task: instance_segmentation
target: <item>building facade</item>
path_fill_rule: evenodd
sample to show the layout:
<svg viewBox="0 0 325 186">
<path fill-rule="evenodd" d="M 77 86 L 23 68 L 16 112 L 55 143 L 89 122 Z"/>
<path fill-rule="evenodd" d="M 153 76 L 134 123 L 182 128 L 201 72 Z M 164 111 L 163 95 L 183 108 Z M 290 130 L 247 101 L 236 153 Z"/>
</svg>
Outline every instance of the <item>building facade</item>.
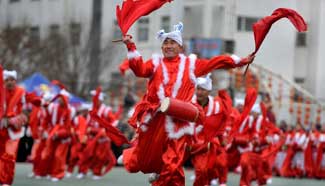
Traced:
<svg viewBox="0 0 325 186">
<path fill-rule="evenodd" d="M 320 100 L 325 101 L 325 84 L 325 73 L 321 73 L 325 66 L 325 52 L 324 36 L 325 26 L 325 0 L 308 0 L 304 1 L 294 0 L 286 1 L 278 0 L 179 0 L 175 0 L 171 3 L 168 3 L 158 10 L 149 15 L 138 20 L 131 28 L 129 32 L 133 36 L 142 55 L 147 59 L 153 53 L 160 52 L 160 43 L 155 39 L 156 33 L 162 28 L 168 31 L 172 29 L 172 25 L 180 21 L 184 22 L 184 38 L 187 43 L 197 38 L 206 40 L 217 39 L 223 40 L 220 52 L 231 52 L 243 57 L 254 50 L 254 38 L 251 26 L 254 22 L 263 17 L 271 14 L 273 10 L 282 7 L 295 9 L 304 17 L 309 27 L 307 33 L 298 33 L 290 22 L 284 19 L 274 24 L 256 57 L 256 63 L 280 75 L 289 80 L 297 83 L 308 90 Z M 91 22 L 92 8 L 92 0 L 0 0 L 0 29 L 8 25 L 13 26 L 28 24 L 33 32 L 41 38 L 46 36 L 49 31 L 57 29 L 64 32 L 74 26 L 81 29 L 81 44 L 87 42 Z M 102 29 L 102 47 L 112 39 L 120 37 L 120 33 L 116 23 L 115 12 L 115 5 L 121 4 L 122 0 L 103 0 Z M 120 49 L 115 60 L 111 61 L 112 65 L 107 74 L 118 70 L 117 66 L 125 56 L 126 51 L 121 44 L 116 44 Z"/>
</svg>

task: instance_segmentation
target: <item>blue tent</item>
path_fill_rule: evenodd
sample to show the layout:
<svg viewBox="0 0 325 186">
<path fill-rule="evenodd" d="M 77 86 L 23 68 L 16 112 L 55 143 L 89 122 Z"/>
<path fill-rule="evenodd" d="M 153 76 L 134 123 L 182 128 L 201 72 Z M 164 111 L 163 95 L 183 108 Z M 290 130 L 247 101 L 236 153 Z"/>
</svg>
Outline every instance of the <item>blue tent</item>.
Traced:
<svg viewBox="0 0 325 186">
<path fill-rule="evenodd" d="M 27 78 L 18 84 L 21 86 L 28 92 L 34 92 L 38 95 L 41 95 L 48 91 L 55 95 L 60 91 L 59 87 L 50 84 L 52 83 L 44 76 L 40 73 L 34 73 L 34 74 Z M 78 97 L 71 94 L 70 101 L 71 104 L 81 104 L 85 102 L 83 99 Z"/>
</svg>

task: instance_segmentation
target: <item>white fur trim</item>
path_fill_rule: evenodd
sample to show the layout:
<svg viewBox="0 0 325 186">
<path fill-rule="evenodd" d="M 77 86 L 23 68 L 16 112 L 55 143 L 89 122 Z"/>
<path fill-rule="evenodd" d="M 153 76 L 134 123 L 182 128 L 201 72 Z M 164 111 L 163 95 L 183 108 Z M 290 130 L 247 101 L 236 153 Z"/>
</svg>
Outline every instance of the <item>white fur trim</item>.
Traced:
<svg viewBox="0 0 325 186">
<path fill-rule="evenodd" d="M 150 121 L 152 117 L 151 114 L 147 113 L 144 118 L 144 121 L 143 121 L 145 124 L 149 122 Z"/>
<path fill-rule="evenodd" d="M 180 88 L 182 84 L 182 80 L 184 76 L 184 72 L 185 68 L 186 57 L 185 56 L 181 54 L 180 56 L 181 60 L 179 66 L 176 82 L 175 82 L 172 93 L 172 97 L 175 98 L 177 96 L 179 89 Z"/>
<path fill-rule="evenodd" d="M 256 131 L 260 131 L 260 130 L 262 126 L 263 116 L 261 115 L 259 116 L 258 117 L 256 121 L 255 129 Z"/>
<path fill-rule="evenodd" d="M 132 51 L 128 51 L 127 53 L 127 57 L 129 60 L 132 59 L 136 58 L 141 57 L 141 54 L 136 50 Z"/>
<path fill-rule="evenodd" d="M 216 100 L 215 105 L 214 114 L 218 114 L 220 111 L 220 103 L 217 101 Z"/>
<path fill-rule="evenodd" d="M 177 131 L 175 131 L 175 124 L 170 116 L 166 116 L 166 129 L 168 137 L 172 139 L 178 139 L 187 134 L 189 135 L 193 135 L 194 133 L 195 127 L 195 123 L 191 122 L 186 126 L 182 128 L 181 128 Z"/>
<path fill-rule="evenodd" d="M 52 125 L 56 125 L 57 121 L 58 109 L 59 105 L 58 104 L 54 104 L 53 107 L 52 118 L 51 122 L 52 120 Z"/>
<path fill-rule="evenodd" d="M 166 85 L 168 84 L 169 80 L 169 76 L 167 68 L 163 62 L 160 64 L 162 65 L 163 77 L 164 77 L 163 80 L 163 84 Z"/>
<path fill-rule="evenodd" d="M 235 64 L 239 64 L 241 60 L 241 58 L 234 54 L 233 55 L 232 53 L 231 58 L 234 60 Z"/>
<path fill-rule="evenodd" d="M 303 146 L 304 142 L 305 142 L 307 137 L 306 138 L 306 134 L 296 133 L 294 136 L 294 143 L 295 143 L 301 147 Z"/>
<path fill-rule="evenodd" d="M 249 128 L 252 128 L 253 127 L 253 123 L 254 119 L 253 116 L 249 116 Z"/>
<path fill-rule="evenodd" d="M 186 58 L 184 55 L 180 55 L 181 59 L 178 70 L 176 82 L 175 83 L 172 90 L 172 95 L 170 96 L 174 98 L 177 96 L 179 88 L 181 87 L 182 83 L 182 79 L 184 76 L 185 66 Z M 167 70 L 167 69 L 164 64 L 164 62 L 161 62 L 163 74 L 163 84 L 161 84 L 160 83 L 159 89 L 157 93 L 157 95 L 161 102 L 165 97 L 166 97 L 163 85 L 165 85 L 167 84 L 169 80 L 169 76 Z"/>
<path fill-rule="evenodd" d="M 193 103 L 197 103 L 197 97 L 195 93 L 192 97 L 191 102 Z"/>
<path fill-rule="evenodd" d="M 209 96 L 208 97 L 209 101 L 208 106 L 208 110 L 206 114 L 206 116 L 210 116 L 212 114 L 214 103 L 213 97 Z"/>
<path fill-rule="evenodd" d="M 202 125 L 200 125 L 196 127 L 196 132 L 197 134 L 201 132 L 203 130 L 204 126 Z"/>
<path fill-rule="evenodd" d="M 70 114 L 70 118 L 74 118 L 76 115 L 76 109 L 74 107 L 70 106 L 69 105 Z"/>
<path fill-rule="evenodd" d="M 154 71 L 156 71 L 159 65 L 162 58 L 161 55 L 157 54 L 153 54 L 152 57 L 152 62 L 154 66 Z"/>
<path fill-rule="evenodd" d="M 195 73 L 195 65 L 197 57 L 195 54 L 190 54 L 189 57 L 190 66 L 189 67 L 190 75 L 189 73 L 190 77 L 190 78 L 195 85 L 197 82 L 196 77 L 194 71 Z"/>
<path fill-rule="evenodd" d="M 244 129 L 249 118 L 248 115 L 241 124 L 239 129 L 239 133 L 243 132 Z"/>
<path fill-rule="evenodd" d="M 23 127 L 19 130 L 21 131 L 15 132 L 11 130 L 13 129 L 8 128 L 8 134 L 11 140 L 14 140 L 22 138 L 24 136 L 25 130 L 27 128 Z"/>
<path fill-rule="evenodd" d="M 159 89 L 157 93 L 157 95 L 160 101 L 161 101 L 165 98 L 165 94 L 163 84 L 160 84 Z"/>
</svg>

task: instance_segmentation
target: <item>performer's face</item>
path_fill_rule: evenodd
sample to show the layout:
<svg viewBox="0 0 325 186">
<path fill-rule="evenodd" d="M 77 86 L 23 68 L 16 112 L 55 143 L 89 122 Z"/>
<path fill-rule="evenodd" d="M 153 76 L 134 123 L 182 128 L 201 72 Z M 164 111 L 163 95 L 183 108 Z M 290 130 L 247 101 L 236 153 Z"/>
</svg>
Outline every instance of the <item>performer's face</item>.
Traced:
<svg viewBox="0 0 325 186">
<path fill-rule="evenodd" d="M 210 93 L 210 91 L 204 89 L 198 86 L 196 90 L 197 101 L 201 103 L 202 103 L 207 100 Z"/>
<path fill-rule="evenodd" d="M 5 79 L 5 87 L 10 90 L 14 89 L 16 84 L 16 79 L 12 77 L 7 77 L 9 78 Z"/>
<path fill-rule="evenodd" d="M 162 50 L 162 52 L 165 58 L 173 58 L 177 56 L 181 53 L 183 52 L 183 50 L 182 46 L 181 46 L 175 41 L 169 38 L 166 38 L 163 43 L 161 48 Z"/>
</svg>

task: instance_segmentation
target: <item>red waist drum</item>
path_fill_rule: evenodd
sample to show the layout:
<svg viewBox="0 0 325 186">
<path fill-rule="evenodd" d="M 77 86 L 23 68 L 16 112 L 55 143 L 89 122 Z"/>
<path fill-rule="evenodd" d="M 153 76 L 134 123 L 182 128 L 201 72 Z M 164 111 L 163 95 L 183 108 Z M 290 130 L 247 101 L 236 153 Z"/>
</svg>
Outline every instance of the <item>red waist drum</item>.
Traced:
<svg viewBox="0 0 325 186">
<path fill-rule="evenodd" d="M 199 112 L 198 108 L 193 105 L 193 104 L 176 99 L 172 98 L 165 98 L 165 99 L 161 101 L 160 111 L 166 114 L 167 115 L 174 117 L 178 119 L 187 121 L 194 122 L 198 119 L 199 113 Z"/>
</svg>

